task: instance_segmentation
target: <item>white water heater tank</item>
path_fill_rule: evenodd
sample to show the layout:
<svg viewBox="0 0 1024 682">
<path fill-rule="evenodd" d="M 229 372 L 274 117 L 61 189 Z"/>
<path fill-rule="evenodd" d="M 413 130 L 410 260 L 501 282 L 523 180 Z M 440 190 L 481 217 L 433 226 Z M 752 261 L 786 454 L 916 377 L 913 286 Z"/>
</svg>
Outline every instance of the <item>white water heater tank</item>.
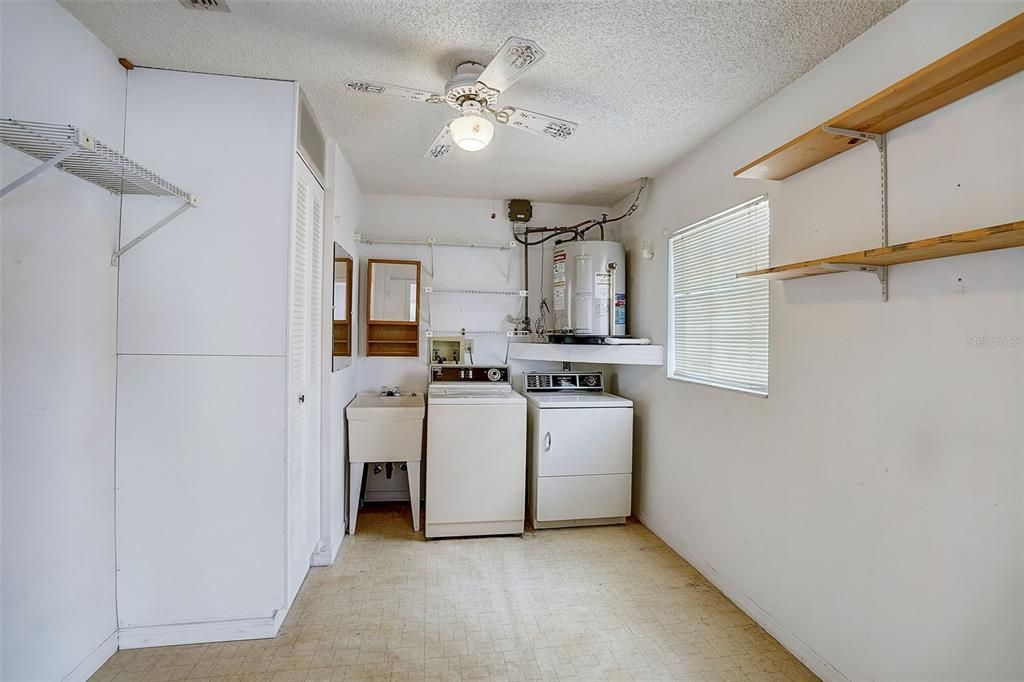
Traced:
<svg viewBox="0 0 1024 682">
<path fill-rule="evenodd" d="M 626 336 L 626 272 L 624 247 L 619 242 L 603 241 L 574 241 L 555 246 L 552 257 L 554 330 L 558 332 L 572 333 L 577 335 Z"/>
</svg>

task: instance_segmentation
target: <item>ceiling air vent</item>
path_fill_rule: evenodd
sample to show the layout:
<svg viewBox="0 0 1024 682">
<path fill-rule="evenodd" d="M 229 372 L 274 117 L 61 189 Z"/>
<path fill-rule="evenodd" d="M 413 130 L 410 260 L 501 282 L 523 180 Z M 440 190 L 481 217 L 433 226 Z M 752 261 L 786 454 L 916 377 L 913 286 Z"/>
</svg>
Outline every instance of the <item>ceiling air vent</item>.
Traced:
<svg viewBox="0 0 1024 682">
<path fill-rule="evenodd" d="M 208 10 L 222 12 L 230 12 L 226 0 L 179 0 L 182 5 L 189 9 Z"/>
</svg>

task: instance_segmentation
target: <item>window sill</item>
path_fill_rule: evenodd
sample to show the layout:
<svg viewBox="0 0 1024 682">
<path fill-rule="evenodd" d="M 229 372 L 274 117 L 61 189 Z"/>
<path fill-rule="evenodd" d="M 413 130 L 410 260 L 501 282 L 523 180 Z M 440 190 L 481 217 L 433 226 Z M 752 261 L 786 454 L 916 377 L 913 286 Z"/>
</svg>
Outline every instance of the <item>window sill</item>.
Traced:
<svg viewBox="0 0 1024 682">
<path fill-rule="evenodd" d="M 720 384 L 692 379 L 683 378 L 669 374 L 665 378 L 674 381 L 701 386 L 705 386 L 717 389 L 743 394 L 754 397 L 764 398 L 768 398 L 768 393 L 759 391 Z"/>
</svg>

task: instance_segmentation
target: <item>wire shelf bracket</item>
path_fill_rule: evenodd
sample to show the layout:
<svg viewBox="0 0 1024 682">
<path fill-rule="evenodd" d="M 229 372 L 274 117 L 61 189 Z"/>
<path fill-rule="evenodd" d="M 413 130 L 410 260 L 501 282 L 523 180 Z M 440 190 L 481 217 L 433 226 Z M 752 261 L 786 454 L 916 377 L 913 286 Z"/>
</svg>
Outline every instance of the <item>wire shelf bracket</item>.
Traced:
<svg viewBox="0 0 1024 682">
<path fill-rule="evenodd" d="M 49 169 L 55 167 L 107 190 L 116 195 L 126 194 L 175 197 L 182 201 L 183 205 L 142 233 L 112 255 L 111 264 L 116 265 L 121 255 L 134 247 L 198 203 L 196 196 L 173 184 L 101 142 L 87 132 L 74 126 L 1 118 L 0 123 L 0 142 L 44 162 L 0 189 L 1 198 Z"/>
<path fill-rule="evenodd" d="M 128 251 L 133 248 L 169 223 L 189 209 L 195 206 L 195 203 L 186 202 L 166 217 L 159 221 L 123 246 L 112 255 L 111 261 L 111 265 L 116 266 L 121 256 Z"/>
</svg>

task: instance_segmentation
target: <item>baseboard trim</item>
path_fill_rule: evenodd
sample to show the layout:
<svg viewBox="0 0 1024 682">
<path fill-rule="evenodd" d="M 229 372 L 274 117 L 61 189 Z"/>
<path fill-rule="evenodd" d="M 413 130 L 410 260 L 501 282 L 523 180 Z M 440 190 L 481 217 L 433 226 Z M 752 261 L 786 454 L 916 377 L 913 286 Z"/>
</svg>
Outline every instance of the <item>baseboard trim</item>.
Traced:
<svg viewBox="0 0 1024 682">
<path fill-rule="evenodd" d="M 314 552 L 311 558 L 311 566 L 318 567 L 327 567 L 333 565 L 337 560 L 344 542 L 345 534 L 345 530 L 343 528 L 339 538 L 333 547 L 324 549 L 323 551 Z"/>
<path fill-rule="evenodd" d="M 123 627 L 119 630 L 119 649 L 128 649 L 189 644 L 271 638 L 276 636 L 284 620 L 286 609 L 280 609 L 272 617 L 147 626 Z"/>
<path fill-rule="evenodd" d="M 636 511 L 635 516 L 640 522 L 690 564 L 737 606 L 769 633 L 785 648 L 820 678 L 828 682 L 852 682 L 848 678 L 776 619 L 739 588 L 728 581 L 712 566 L 688 549 L 683 542 L 663 530 L 659 524 L 643 511 Z"/>
<path fill-rule="evenodd" d="M 63 678 L 63 682 L 84 682 L 90 678 L 118 649 L 119 634 L 116 628 L 104 641 L 100 644 L 80 663 L 67 675 Z"/>
</svg>

